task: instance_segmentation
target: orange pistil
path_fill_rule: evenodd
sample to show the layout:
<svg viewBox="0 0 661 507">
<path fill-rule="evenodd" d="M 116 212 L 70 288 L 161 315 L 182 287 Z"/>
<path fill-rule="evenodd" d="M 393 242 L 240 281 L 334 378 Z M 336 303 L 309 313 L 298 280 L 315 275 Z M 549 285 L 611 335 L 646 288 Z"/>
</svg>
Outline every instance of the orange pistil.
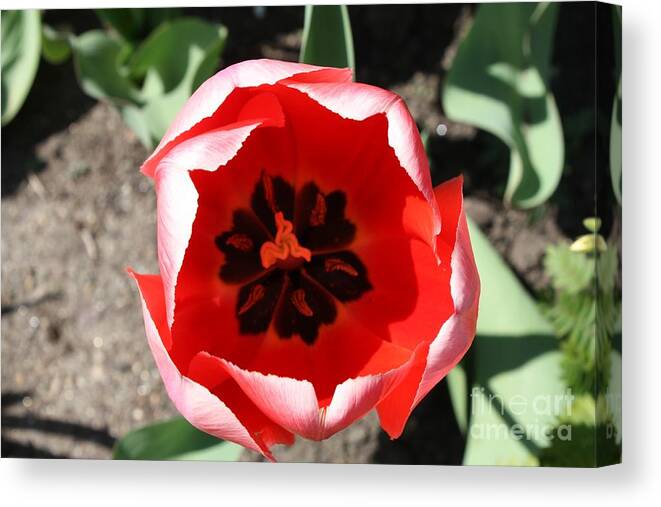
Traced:
<svg viewBox="0 0 661 507">
<path fill-rule="evenodd" d="M 326 272 L 330 272 L 339 270 L 344 272 L 352 276 L 358 276 L 358 273 L 354 267 L 340 259 L 334 258 L 328 258 L 325 260 L 324 267 Z"/>
<path fill-rule="evenodd" d="M 286 268 L 290 265 L 297 265 L 302 258 L 309 262 L 311 259 L 311 251 L 300 245 L 293 231 L 293 225 L 291 221 L 285 219 L 282 212 L 276 212 L 275 217 L 277 230 L 276 234 L 275 241 L 267 241 L 261 246 L 260 253 L 262 266 L 267 269 L 279 262 L 282 267 Z"/>
<path fill-rule="evenodd" d="M 291 301 L 295 308 L 303 315 L 307 317 L 313 317 L 313 312 L 307 303 L 305 297 L 305 293 L 303 289 L 298 289 L 292 292 Z"/>
<path fill-rule="evenodd" d="M 238 315 L 242 315 L 249 310 L 258 302 L 264 297 L 265 293 L 265 289 L 263 285 L 257 284 L 252 288 L 250 293 L 247 299 L 238 311 Z"/>
</svg>

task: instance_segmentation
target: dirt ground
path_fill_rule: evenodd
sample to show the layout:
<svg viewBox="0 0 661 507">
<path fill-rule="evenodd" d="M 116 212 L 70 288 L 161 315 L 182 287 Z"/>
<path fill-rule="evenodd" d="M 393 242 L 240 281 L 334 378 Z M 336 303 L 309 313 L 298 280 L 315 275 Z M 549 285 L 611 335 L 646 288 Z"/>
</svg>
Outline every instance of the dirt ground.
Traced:
<svg viewBox="0 0 661 507">
<path fill-rule="evenodd" d="M 140 272 L 156 272 L 155 198 L 151 182 L 137 171 L 148 153 L 109 105 L 93 102 L 80 91 L 70 63 L 56 68 L 42 62 L 36 83 L 22 111 L 2 133 L 2 456 L 109 458 L 114 440 L 129 430 L 175 414 L 148 349 L 137 292 L 124 270 L 128 265 Z M 419 125 L 433 131 L 440 122 L 448 126 L 447 136 L 432 138 L 432 162 L 436 183 L 467 168 L 481 167 L 476 160 L 476 144 L 497 151 L 495 142 L 469 128 L 446 121 L 441 111 L 438 90 L 472 8 L 458 5 L 431 6 L 352 7 L 351 13 L 356 42 L 358 80 L 388 87 L 403 95 Z M 447 388 L 444 381 L 418 406 L 399 441 L 391 441 L 379 428 L 374 414 L 321 444 L 302 441 L 274 453 L 281 461 L 460 464 L 464 443 L 450 406 Z M 541 289 L 545 283 L 540 261 L 546 245 L 573 232 L 562 227 L 561 210 L 553 202 L 535 215 L 504 208 L 492 181 L 503 176 L 494 169 L 495 174 L 466 176 L 467 211 L 486 232 L 529 289 Z M 250 8 L 214 9 L 212 16 L 229 25 L 230 37 L 222 65 L 260 56 L 293 60 L 297 59 L 303 8 L 281 8 L 259 20 Z M 84 27 L 95 22 L 93 15 L 79 14 L 75 22 Z M 243 460 L 257 460 L 259 456 L 245 451 Z M 409 37 L 414 26 L 419 37 Z M 60 11 L 53 18 L 68 18 Z"/>
</svg>

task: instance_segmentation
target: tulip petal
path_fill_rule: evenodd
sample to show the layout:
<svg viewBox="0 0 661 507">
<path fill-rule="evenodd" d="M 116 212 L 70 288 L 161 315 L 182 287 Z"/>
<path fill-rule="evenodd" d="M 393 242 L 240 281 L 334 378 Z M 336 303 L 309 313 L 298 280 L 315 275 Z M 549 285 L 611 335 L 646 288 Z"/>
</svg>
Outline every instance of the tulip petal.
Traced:
<svg viewBox="0 0 661 507">
<path fill-rule="evenodd" d="M 435 221 L 434 236 L 441 231 L 441 216 L 434 196 L 427 157 L 417 127 L 404 102 L 399 96 L 391 92 L 371 85 L 356 83 L 302 83 L 291 80 L 282 83 L 305 94 L 323 106 L 346 119 L 363 120 L 378 114 L 384 114 L 388 122 L 388 141 L 401 165 L 427 201 L 433 212 Z"/>
<path fill-rule="evenodd" d="M 416 354 L 413 367 L 409 370 L 409 378 L 405 379 L 377 408 L 382 426 L 392 439 L 400 436 L 411 412 L 436 384 L 459 362 L 470 346 L 475 335 L 480 287 L 479 277 L 472 251 L 461 195 L 463 180 L 460 176 L 444 183 L 434 190 L 442 215 L 443 229 L 438 238 L 437 252 L 450 256 L 450 289 L 455 311 L 443 325 L 435 339 L 431 342 L 426 359 Z"/>
<path fill-rule="evenodd" d="M 274 84 L 285 79 L 306 82 L 351 82 L 351 69 L 334 69 L 302 64 L 262 59 L 242 62 L 223 69 L 203 83 L 194 93 L 178 114 L 154 152 L 145 162 L 142 167 L 142 172 L 152 178 L 159 162 L 175 144 L 200 133 L 190 131 L 196 126 L 204 127 L 205 131 L 223 124 L 204 125 L 204 123 L 213 123 L 213 115 L 235 89 L 254 87 L 266 84 Z"/>
<path fill-rule="evenodd" d="M 311 440 L 322 440 L 331 436 L 365 415 L 406 375 L 412 363 L 408 361 L 398 368 L 379 374 L 362 376 L 347 380 L 337 386 L 330 402 L 327 406 L 320 407 L 313 384 L 308 381 L 245 370 L 223 359 L 218 359 L 241 388 L 260 410 L 272 420 L 287 430 Z"/>
<path fill-rule="evenodd" d="M 237 153 L 248 137 L 261 123 L 260 122 L 218 129 L 195 137 L 179 144 L 162 159 L 155 175 L 157 190 L 157 231 L 159 266 L 166 293 L 166 308 L 169 327 L 174 322 L 175 287 L 179 273 L 190 238 L 193 224 L 197 211 L 198 193 L 189 173 L 190 170 L 199 169 L 213 171 L 229 162 Z"/>
<path fill-rule="evenodd" d="M 427 366 L 424 373 L 414 402 L 414 406 L 460 361 L 472 343 L 476 330 L 480 288 L 480 282 L 470 243 L 466 217 L 462 214 L 457 232 L 457 242 L 452 257 L 451 291 L 455 306 L 455 313 L 444 324 L 438 336 L 431 344 L 427 361 Z"/>
<path fill-rule="evenodd" d="M 165 343 L 171 342 L 165 314 L 165 300 L 161 278 L 157 275 L 140 275 L 129 270 L 130 275 L 135 279 L 141 296 L 146 333 L 149 345 L 169 396 L 178 410 L 193 426 L 216 437 L 231 441 L 261 453 L 269 459 L 274 460 L 269 447 L 275 443 L 292 443 L 292 436 L 274 426 L 269 434 L 277 436 L 277 441 L 266 441 L 262 436 L 264 428 L 248 428 L 237 416 L 232 408 L 202 385 L 181 374 L 169 356 Z M 243 399 L 233 398 L 234 404 L 242 411 L 253 409 L 259 417 L 257 410 L 244 395 Z"/>
</svg>

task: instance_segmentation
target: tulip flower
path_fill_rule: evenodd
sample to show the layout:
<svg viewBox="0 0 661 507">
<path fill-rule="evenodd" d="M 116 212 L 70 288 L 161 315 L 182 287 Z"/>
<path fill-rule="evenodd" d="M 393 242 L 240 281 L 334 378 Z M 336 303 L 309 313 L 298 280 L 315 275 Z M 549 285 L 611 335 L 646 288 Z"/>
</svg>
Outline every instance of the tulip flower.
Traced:
<svg viewBox="0 0 661 507">
<path fill-rule="evenodd" d="M 391 92 L 353 81 L 350 70 L 265 60 L 243 62 L 224 69 L 204 83 L 187 102 L 152 155 L 142 165 L 143 173 L 154 180 L 157 194 L 157 235 L 160 275 L 133 274 L 141 294 L 147 338 L 168 393 L 179 412 L 198 429 L 258 451 L 271 460 L 274 444 L 291 444 L 296 435 L 313 440 L 326 439 L 376 408 L 382 428 L 394 439 L 401 434 L 412 410 L 464 355 L 474 338 L 479 294 L 479 282 L 463 209 L 461 177 L 432 188 L 427 159 L 415 124 L 401 98 Z"/>
</svg>

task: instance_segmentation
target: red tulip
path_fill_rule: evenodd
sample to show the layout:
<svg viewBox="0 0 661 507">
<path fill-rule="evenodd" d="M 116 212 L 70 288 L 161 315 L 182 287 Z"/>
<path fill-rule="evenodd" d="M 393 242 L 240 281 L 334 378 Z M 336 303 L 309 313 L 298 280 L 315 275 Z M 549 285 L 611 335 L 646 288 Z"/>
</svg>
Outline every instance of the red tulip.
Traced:
<svg viewBox="0 0 661 507">
<path fill-rule="evenodd" d="M 474 338 L 480 287 L 463 210 L 461 177 L 432 189 L 427 160 L 415 125 L 403 101 L 390 91 L 352 82 L 350 70 L 264 60 L 243 62 L 223 70 L 202 85 L 184 107 L 141 171 L 156 181 L 159 275 L 134 275 L 141 293 L 147 338 L 169 395 L 181 414 L 201 430 L 258 451 L 272 460 L 271 445 L 292 443 L 295 435 L 315 440 L 327 439 L 376 407 L 382 428 L 393 438 L 399 437 L 412 410 L 464 355 Z"/>
</svg>

